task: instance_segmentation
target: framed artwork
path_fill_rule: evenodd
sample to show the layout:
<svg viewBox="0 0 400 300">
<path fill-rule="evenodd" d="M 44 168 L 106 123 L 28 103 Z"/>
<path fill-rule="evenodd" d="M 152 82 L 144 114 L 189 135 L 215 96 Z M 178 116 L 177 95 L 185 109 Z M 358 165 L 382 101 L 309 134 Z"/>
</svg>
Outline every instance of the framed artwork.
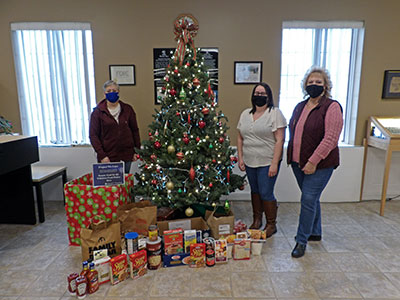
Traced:
<svg viewBox="0 0 400 300">
<path fill-rule="evenodd" d="M 110 65 L 109 67 L 110 79 L 115 81 L 120 85 L 134 85 L 136 84 L 135 75 L 135 65 Z"/>
<path fill-rule="evenodd" d="M 384 81 L 383 85 L 382 98 L 387 99 L 399 98 L 400 100 L 400 70 L 386 70 L 384 74 Z"/>
<path fill-rule="evenodd" d="M 258 83 L 262 81 L 262 62 L 260 61 L 235 61 L 234 64 L 234 84 L 253 84 Z"/>
</svg>

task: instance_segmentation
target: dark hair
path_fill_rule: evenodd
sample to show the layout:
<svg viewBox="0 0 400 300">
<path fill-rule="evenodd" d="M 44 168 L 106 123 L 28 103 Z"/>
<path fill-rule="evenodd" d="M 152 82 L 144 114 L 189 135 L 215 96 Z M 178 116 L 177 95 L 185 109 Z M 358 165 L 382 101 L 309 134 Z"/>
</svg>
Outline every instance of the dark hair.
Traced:
<svg viewBox="0 0 400 300">
<path fill-rule="evenodd" d="M 265 90 L 267 95 L 267 108 L 271 108 L 269 110 L 274 107 L 272 91 L 270 87 L 267 83 L 261 82 L 255 85 L 252 91 L 251 98 L 252 108 L 249 113 L 252 114 L 256 111 L 256 106 L 254 103 L 253 98 L 255 91 L 258 86 L 260 86 L 264 87 Z"/>
</svg>

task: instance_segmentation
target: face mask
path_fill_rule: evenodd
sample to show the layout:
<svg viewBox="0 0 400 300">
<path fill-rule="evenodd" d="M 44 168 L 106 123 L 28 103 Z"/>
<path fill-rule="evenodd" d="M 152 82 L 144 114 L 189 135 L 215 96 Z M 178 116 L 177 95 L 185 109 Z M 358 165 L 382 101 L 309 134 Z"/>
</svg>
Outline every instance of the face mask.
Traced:
<svg viewBox="0 0 400 300">
<path fill-rule="evenodd" d="M 119 93 L 117 92 L 110 92 L 105 94 L 106 98 L 109 102 L 114 103 L 118 101 L 119 97 Z"/>
<path fill-rule="evenodd" d="M 310 85 L 306 86 L 306 91 L 310 96 L 311 98 L 315 98 L 321 95 L 324 90 L 324 86 L 316 85 Z"/>
<path fill-rule="evenodd" d="M 267 97 L 265 96 L 253 96 L 253 102 L 256 106 L 260 107 L 265 105 L 267 102 Z"/>
</svg>

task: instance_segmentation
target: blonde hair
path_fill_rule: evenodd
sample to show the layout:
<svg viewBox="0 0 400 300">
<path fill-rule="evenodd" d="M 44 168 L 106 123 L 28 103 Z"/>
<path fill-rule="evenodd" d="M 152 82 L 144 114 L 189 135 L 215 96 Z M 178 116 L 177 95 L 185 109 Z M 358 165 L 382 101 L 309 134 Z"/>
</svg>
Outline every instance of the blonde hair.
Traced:
<svg viewBox="0 0 400 300">
<path fill-rule="evenodd" d="M 316 66 L 312 66 L 306 73 L 301 83 L 303 93 L 305 98 L 309 95 L 306 91 L 307 81 L 311 74 L 316 73 L 320 74 L 323 77 L 324 81 L 324 86 L 325 90 L 324 91 L 324 95 L 329 98 L 331 98 L 332 80 L 331 82 L 329 71 L 324 68 Z"/>
</svg>

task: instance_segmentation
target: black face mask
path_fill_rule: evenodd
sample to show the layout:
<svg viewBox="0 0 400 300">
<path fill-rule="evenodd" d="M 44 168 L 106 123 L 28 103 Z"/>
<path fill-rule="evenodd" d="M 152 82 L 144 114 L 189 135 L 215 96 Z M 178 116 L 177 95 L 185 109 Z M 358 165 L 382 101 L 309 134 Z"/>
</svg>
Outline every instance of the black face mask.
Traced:
<svg viewBox="0 0 400 300">
<path fill-rule="evenodd" d="M 324 90 L 324 86 L 316 85 L 310 85 L 306 86 L 306 91 L 310 96 L 311 98 L 315 98 L 321 95 Z"/>
<path fill-rule="evenodd" d="M 254 105 L 255 105 L 259 107 L 264 106 L 267 102 L 267 96 L 257 96 L 253 95 L 253 100 L 252 98 Z"/>
</svg>

